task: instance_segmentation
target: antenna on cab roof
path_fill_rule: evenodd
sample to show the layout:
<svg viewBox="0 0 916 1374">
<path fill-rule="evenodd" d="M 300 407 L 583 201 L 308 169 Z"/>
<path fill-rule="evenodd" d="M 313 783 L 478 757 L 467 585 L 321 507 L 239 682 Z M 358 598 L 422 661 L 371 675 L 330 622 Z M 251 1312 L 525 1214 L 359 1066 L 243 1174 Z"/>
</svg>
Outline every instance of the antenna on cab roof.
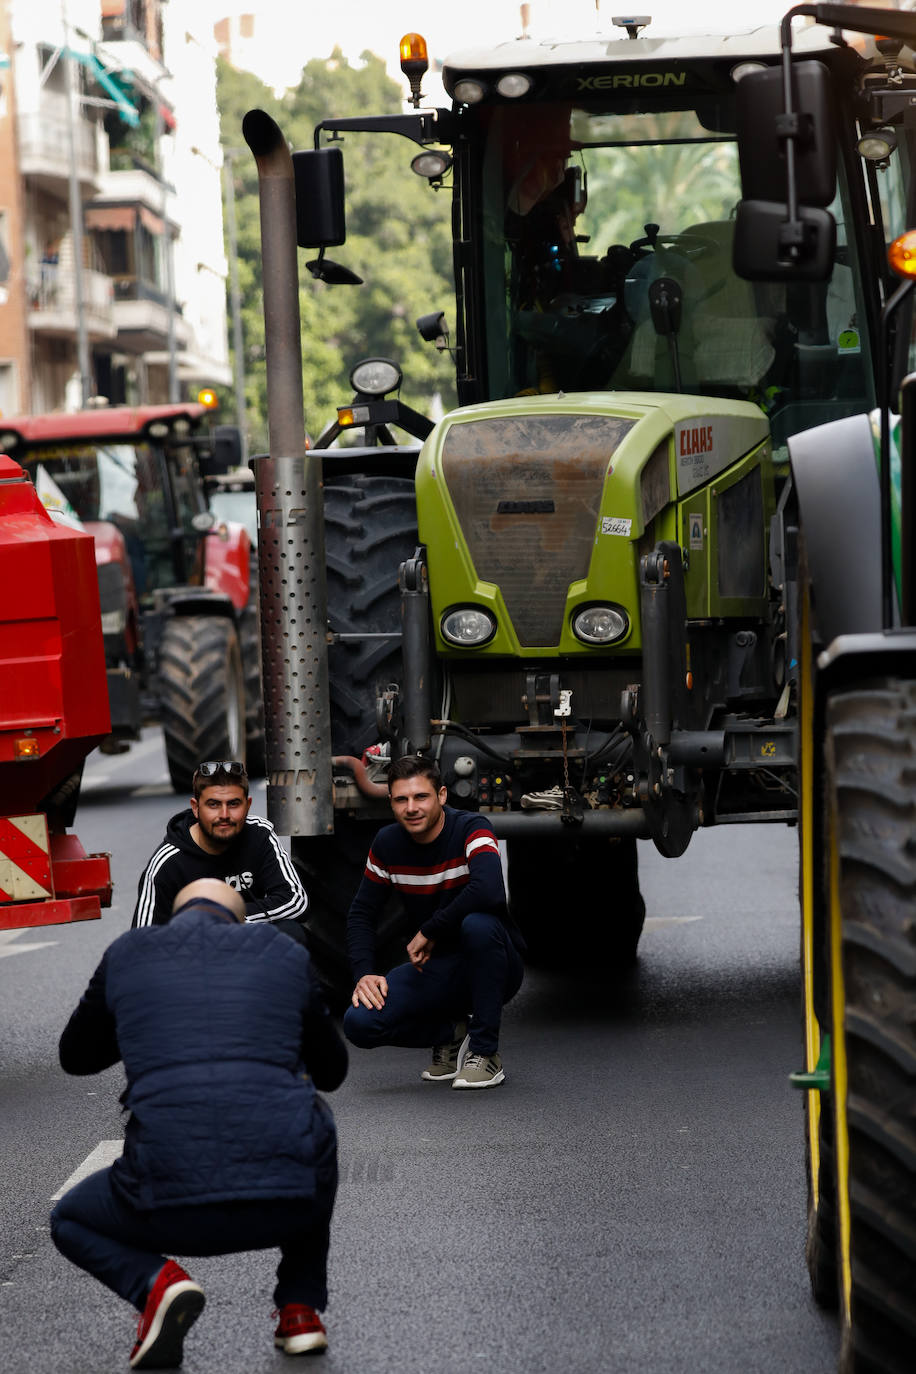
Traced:
<svg viewBox="0 0 916 1374">
<path fill-rule="evenodd" d="M 612 22 L 615 26 L 627 28 L 628 37 L 632 40 L 637 39 L 641 29 L 648 26 L 651 22 L 651 15 L 635 15 L 631 16 L 612 16 Z M 596 11 L 600 11 L 600 0 L 595 0 Z"/>
</svg>

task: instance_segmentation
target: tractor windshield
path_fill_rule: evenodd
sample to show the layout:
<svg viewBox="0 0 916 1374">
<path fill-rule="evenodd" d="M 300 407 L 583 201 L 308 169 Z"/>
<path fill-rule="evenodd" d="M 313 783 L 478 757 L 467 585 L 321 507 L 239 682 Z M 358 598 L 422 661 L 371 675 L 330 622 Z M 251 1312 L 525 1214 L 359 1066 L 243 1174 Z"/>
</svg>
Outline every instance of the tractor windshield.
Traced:
<svg viewBox="0 0 916 1374">
<path fill-rule="evenodd" d="M 35 447 L 16 457 L 26 465 L 45 504 L 69 512 L 91 529 L 93 522 L 106 521 L 116 526 L 123 535 L 137 593 L 141 599 L 157 588 L 173 586 L 187 578 L 177 566 L 173 522 L 168 502 L 174 499 L 178 523 L 187 534 L 197 540 L 189 522 L 199 507 L 194 495 L 192 450 L 185 448 L 186 461 L 182 463 L 180 450 L 170 456 L 172 490 L 166 493 L 160 452 L 148 443 L 88 443 L 83 441 Z"/>
<path fill-rule="evenodd" d="M 830 283 L 814 286 L 755 284 L 738 278 L 732 268 L 733 217 L 741 192 L 732 103 L 713 96 L 689 109 L 651 108 L 605 109 L 557 103 L 525 108 L 504 105 L 480 112 L 486 124 L 481 170 L 484 291 L 489 392 L 493 398 L 531 392 L 599 390 L 680 391 L 756 401 L 768 412 L 777 449 L 790 434 L 819 422 L 862 411 L 873 404 L 862 293 L 854 254 L 846 249 L 846 198 L 842 188 L 831 208 L 838 225 L 839 258 Z"/>
</svg>

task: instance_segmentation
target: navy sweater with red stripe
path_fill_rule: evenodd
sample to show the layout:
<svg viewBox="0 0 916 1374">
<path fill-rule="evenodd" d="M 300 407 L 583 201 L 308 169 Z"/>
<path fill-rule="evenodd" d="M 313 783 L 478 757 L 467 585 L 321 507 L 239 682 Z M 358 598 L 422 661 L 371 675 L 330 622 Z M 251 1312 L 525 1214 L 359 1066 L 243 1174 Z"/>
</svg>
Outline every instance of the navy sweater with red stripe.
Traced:
<svg viewBox="0 0 916 1374">
<path fill-rule="evenodd" d="M 515 942 L 516 932 L 508 915 L 498 842 L 488 822 L 478 814 L 444 807 L 445 826 L 430 844 L 417 844 L 396 822 L 381 829 L 373 843 L 361 882 L 349 911 L 347 931 L 348 951 L 355 979 L 376 971 L 376 931 L 378 919 L 392 890 L 402 899 L 412 925 L 411 935 L 419 930 L 443 952 L 456 946 L 461 922 L 469 912 L 493 913 L 506 923 Z"/>
</svg>

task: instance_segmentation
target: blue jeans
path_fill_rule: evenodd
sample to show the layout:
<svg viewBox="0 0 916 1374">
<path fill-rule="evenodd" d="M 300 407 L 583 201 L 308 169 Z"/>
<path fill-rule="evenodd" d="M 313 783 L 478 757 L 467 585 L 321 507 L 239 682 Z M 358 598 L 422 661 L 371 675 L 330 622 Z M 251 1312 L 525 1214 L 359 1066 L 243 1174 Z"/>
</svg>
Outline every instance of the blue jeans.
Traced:
<svg viewBox="0 0 916 1374">
<path fill-rule="evenodd" d="M 316 1200 L 288 1198 L 232 1201 L 140 1211 L 124 1200 L 111 1185 L 110 1170 L 104 1168 L 76 1185 L 59 1200 L 51 1215 L 51 1237 L 62 1254 L 143 1312 L 150 1287 L 168 1255 L 216 1255 L 279 1247 L 281 1251 L 273 1302 L 278 1309 L 288 1303 L 302 1303 L 322 1311 L 327 1303 L 326 1276 L 330 1221 L 335 1188 Z"/>
<path fill-rule="evenodd" d="M 409 963 L 397 966 L 387 974 L 388 992 L 384 1008 L 348 1007 L 343 1019 L 344 1034 L 353 1044 L 367 1049 L 386 1044 L 407 1047 L 421 1047 L 448 1043 L 454 1036 L 455 1023 L 471 1012 L 473 1017 L 469 1028 L 471 1052 L 489 1056 L 498 1049 L 502 1007 L 517 993 L 523 978 L 523 963 L 501 919 L 487 913 L 469 913 L 462 922 L 458 951 L 434 954 L 420 970 Z"/>
</svg>

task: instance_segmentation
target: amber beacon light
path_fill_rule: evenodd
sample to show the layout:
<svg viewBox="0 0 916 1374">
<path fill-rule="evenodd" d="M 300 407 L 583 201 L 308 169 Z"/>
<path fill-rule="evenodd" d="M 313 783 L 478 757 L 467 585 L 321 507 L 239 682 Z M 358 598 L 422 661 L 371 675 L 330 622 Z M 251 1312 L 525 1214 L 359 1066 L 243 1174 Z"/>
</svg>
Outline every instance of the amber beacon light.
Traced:
<svg viewBox="0 0 916 1374">
<path fill-rule="evenodd" d="M 421 98 L 421 82 L 428 69 L 428 50 L 426 40 L 418 33 L 408 33 L 401 38 L 399 46 L 401 70 L 409 81 L 411 92 L 411 100 L 415 108 L 419 106 Z"/>
<path fill-rule="evenodd" d="M 911 279 L 916 277 L 916 231 L 910 230 L 899 237 L 891 244 L 888 253 L 888 261 L 893 271 L 902 277 Z"/>
</svg>

